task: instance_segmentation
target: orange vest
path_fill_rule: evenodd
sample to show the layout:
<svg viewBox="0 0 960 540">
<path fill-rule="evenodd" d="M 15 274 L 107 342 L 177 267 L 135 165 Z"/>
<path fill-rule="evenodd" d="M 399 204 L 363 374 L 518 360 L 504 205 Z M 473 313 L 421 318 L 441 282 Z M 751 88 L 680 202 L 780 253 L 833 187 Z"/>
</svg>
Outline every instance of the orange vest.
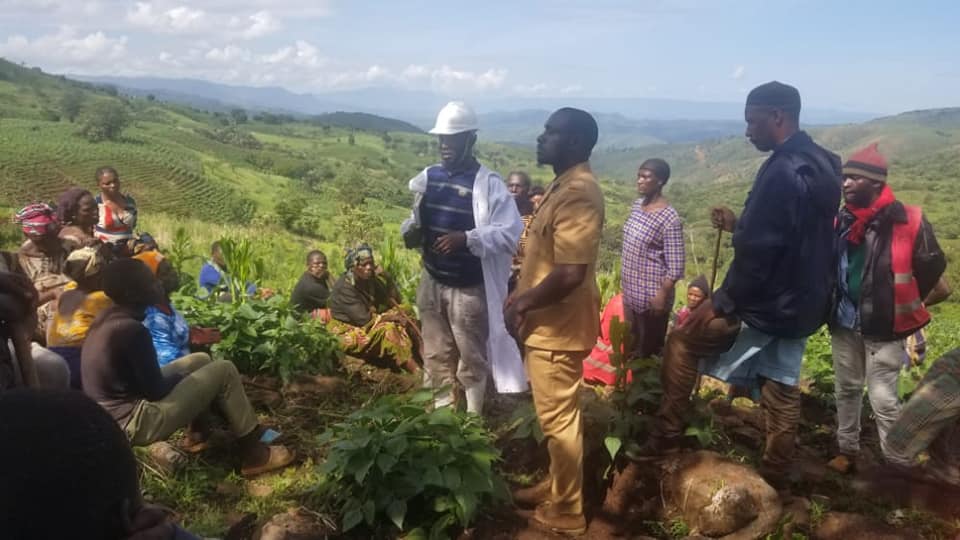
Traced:
<svg viewBox="0 0 960 540">
<path fill-rule="evenodd" d="M 893 273 L 894 291 L 894 333 L 898 335 L 908 334 L 926 325 L 930 320 L 930 314 L 926 309 L 920 296 L 918 284 L 913 272 L 912 262 L 915 242 L 922 222 L 922 212 L 919 207 L 904 205 L 907 216 L 907 223 L 898 223 L 893 226 L 891 252 L 891 268 Z"/>
</svg>

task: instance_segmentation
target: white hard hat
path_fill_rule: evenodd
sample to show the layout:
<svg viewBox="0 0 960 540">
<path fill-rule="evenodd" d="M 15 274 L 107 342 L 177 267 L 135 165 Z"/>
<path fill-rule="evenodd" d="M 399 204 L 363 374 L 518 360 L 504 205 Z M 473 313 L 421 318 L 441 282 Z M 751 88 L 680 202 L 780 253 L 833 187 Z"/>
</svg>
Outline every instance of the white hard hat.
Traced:
<svg viewBox="0 0 960 540">
<path fill-rule="evenodd" d="M 460 101 L 453 101 L 444 106 L 438 114 L 435 125 L 428 133 L 438 135 L 453 135 L 459 133 L 470 131 L 474 131 L 478 129 L 478 124 L 476 115 L 472 109 L 465 103 Z"/>
</svg>

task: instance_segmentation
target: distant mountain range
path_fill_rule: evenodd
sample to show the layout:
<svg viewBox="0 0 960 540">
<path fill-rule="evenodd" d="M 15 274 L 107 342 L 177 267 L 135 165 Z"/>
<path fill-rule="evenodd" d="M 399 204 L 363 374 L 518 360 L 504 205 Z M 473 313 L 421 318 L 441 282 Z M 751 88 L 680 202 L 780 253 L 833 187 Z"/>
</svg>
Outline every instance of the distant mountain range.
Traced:
<svg viewBox="0 0 960 540">
<path fill-rule="evenodd" d="M 595 114 L 601 127 L 601 148 L 620 148 L 679 142 L 690 142 L 742 132 L 742 104 L 642 98 L 590 98 L 586 97 L 550 98 L 514 97 L 510 98 L 477 98 L 470 101 L 481 116 L 484 137 L 494 141 L 532 145 L 550 111 L 563 106 L 580 107 Z M 399 119 L 424 129 L 430 128 L 437 110 L 452 97 L 429 92 L 377 87 L 319 94 L 295 93 L 280 87 L 235 86 L 192 79 L 97 77 L 70 75 L 73 79 L 115 86 L 127 93 L 141 96 L 151 94 L 158 99 L 214 111 L 225 111 L 235 107 L 299 115 L 316 115 L 334 112 L 353 111 Z M 804 111 L 804 122 L 815 124 L 839 124 L 865 121 L 875 116 L 868 113 L 811 109 Z"/>
</svg>

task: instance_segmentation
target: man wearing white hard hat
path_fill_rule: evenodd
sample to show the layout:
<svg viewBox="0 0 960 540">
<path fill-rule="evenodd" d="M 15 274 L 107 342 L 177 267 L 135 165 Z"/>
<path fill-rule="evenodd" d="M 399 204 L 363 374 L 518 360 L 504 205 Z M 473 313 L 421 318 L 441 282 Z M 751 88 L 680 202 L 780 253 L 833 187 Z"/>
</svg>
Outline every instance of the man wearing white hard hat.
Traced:
<svg viewBox="0 0 960 540">
<path fill-rule="evenodd" d="M 498 393 L 515 393 L 527 390 L 527 381 L 517 345 L 506 331 L 501 310 L 506 297 L 511 264 L 523 226 L 517 208 L 501 177 L 478 162 L 473 153 L 478 126 L 475 113 L 463 102 L 450 102 L 440 111 L 431 133 L 439 137 L 441 163 L 426 168 L 408 183 L 415 196 L 413 215 L 400 227 L 407 246 L 421 248 L 424 269 L 417 295 L 417 300 L 423 327 L 425 386 L 436 388 L 449 387 L 449 391 L 437 395 L 436 407 L 450 405 L 454 400 L 453 384 L 458 380 L 463 387 L 468 411 L 481 414 L 488 381 L 491 375 Z"/>
</svg>

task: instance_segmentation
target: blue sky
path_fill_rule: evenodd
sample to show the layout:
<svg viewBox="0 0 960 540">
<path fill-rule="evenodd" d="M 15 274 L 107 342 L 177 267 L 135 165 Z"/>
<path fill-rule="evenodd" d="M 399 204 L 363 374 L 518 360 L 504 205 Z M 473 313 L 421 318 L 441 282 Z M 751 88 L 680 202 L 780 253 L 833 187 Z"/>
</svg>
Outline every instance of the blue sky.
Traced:
<svg viewBox="0 0 960 540">
<path fill-rule="evenodd" d="M 960 36 L 960 2 L 895 2 L 890 0 L 831 2 L 817 0 L 766 2 L 758 0 L 489 0 L 474 2 L 411 0 L 196 0 L 189 2 L 174 0 L 0 0 L 0 56 L 64 74 L 188 77 L 244 85 L 276 85 L 307 93 L 371 86 L 394 86 L 460 96 L 532 96 L 655 97 L 739 103 L 752 86 L 775 78 L 799 86 L 807 106 L 884 113 L 921 108 L 960 106 Z"/>
</svg>

